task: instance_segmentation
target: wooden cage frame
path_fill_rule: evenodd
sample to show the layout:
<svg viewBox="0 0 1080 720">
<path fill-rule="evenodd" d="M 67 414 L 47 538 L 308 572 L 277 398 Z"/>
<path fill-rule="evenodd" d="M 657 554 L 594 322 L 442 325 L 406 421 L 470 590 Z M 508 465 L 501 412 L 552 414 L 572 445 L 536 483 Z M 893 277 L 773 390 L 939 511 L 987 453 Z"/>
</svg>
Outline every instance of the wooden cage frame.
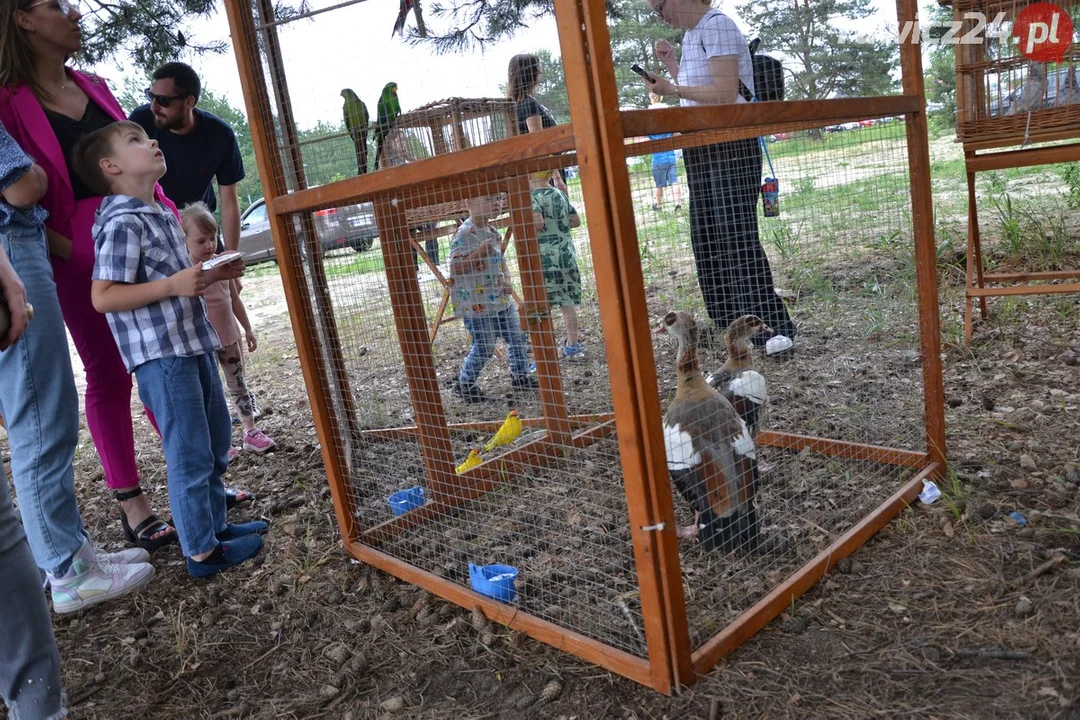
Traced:
<svg viewBox="0 0 1080 720">
<path fill-rule="evenodd" d="M 278 110 L 289 153 L 296 153 L 296 134 L 270 0 L 225 0 L 283 282 L 306 385 L 344 545 L 354 557 L 466 608 L 480 607 L 490 619 L 664 693 L 689 685 L 768 623 L 915 499 L 924 481 L 943 474 L 945 439 L 935 248 L 922 65 L 918 43 L 902 45 L 903 92 L 899 96 L 620 111 L 611 55 L 605 4 L 600 0 L 554 0 L 573 123 L 465 150 L 448 157 L 436 157 L 307 189 L 298 163 L 282 153 L 270 108 L 258 101 L 269 96 L 255 34 L 263 32 Z M 760 443 L 911 468 L 915 474 L 884 502 L 707 642 L 695 649 L 688 630 L 670 484 L 661 429 L 661 410 L 633 208 L 617 200 L 630 194 L 626 138 L 675 131 L 684 147 L 766 134 L 773 128 L 813 128 L 839 122 L 901 115 L 905 117 L 915 241 L 926 451 L 912 451 L 776 432 L 761 432 Z M 390 199 L 421 195 L 425 202 L 457 201 L 480 182 L 495 185 L 512 195 L 528 192 L 527 172 L 572 165 L 580 168 L 610 376 L 629 379 L 612 385 L 613 414 L 594 416 L 570 416 L 562 399 L 554 348 L 536 345 L 544 417 L 525 421 L 548 429 L 545 436 L 459 475 L 455 474 L 442 407 L 429 399 L 441 397 L 428 350 L 429 337 L 412 260 L 404 210 Z M 610 433 L 616 423 L 648 656 L 639 657 L 486 597 L 379 550 L 378 542 L 493 487 L 503 469 L 525 470 L 545 461 L 544 450 L 554 444 L 582 447 Z M 310 282 L 303 269 L 295 213 L 306 226 L 313 210 L 374 198 L 379 226 L 392 229 L 380 237 L 397 325 L 417 426 L 364 432 L 358 428 L 332 313 L 319 312 L 317 329 L 306 308 L 330 303 L 321 266 L 314 262 Z M 360 528 L 350 505 L 348 440 L 413 437 L 419 439 L 432 498 L 423 506 L 372 528 Z M 520 251 L 535 242 L 535 232 L 519 206 L 511 217 Z M 896 0 L 899 23 L 917 18 L 917 0 Z M 523 276 L 539 272 L 521 252 Z M 633 143 L 633 154 L 652 152 L 651 142 Z M 531 317 L 528 330 L 535 332 L 551 319 Z M 298 189 L 286 191 L 286 164 Z M 317 330 L 328 347 L 325 358 L 316 344 Z M 494 429 L 499 423 L 470 424 L 470 428 Z"/>
<path fill-rule="evenodd" d="M 1080 161 L 1080 142 L 1037 148 L 1026 148 L 1029 143 L 1080 141 L 1080 105 L 1041 109 L 1029 114 L 1040 116 L 1037 122 L 1031 118 L 1025 123 L 1022 116 L 986 118 L 986 99 L 983 78 L 991 66 L 982 44 L 957 44 L 956 49 L 957 86 L 956 90 L 958 139 L 963 143 L 968 196 L 968 217 L 964 325 L 965 339 L 969 344 L 973 336 L 974 304 L 977 299 L 981 318 L 988 317 L 987 297 L 1054 294 L 1080 291 L 1080 269 L 1035 272 L 985 273 L 978 218 L 976 174 L 980 172 Z M 1014 10 L 1023 0 L 938 0 L 939 4 L 952 7 L 955 21 L 962 22 L 961 36 L 974 28 L 974 20 L 965 17 L 965 11 L 978 10 L 993 18 L 999 10 Z M 1032 285 L 1035 281 L 1049 284 Z"/>
</svg>

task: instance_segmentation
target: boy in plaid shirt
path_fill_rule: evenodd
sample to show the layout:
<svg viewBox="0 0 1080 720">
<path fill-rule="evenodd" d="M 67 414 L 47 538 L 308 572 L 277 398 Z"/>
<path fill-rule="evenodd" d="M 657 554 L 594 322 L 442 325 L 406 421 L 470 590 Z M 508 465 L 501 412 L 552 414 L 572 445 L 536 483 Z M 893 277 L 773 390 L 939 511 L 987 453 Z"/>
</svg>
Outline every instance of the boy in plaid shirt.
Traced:
<svg viewBox="0 0 1080 720">
<path fill-rule="evenodd" d="M 266 522 L 227 524 L 225 488 L 221 478 L 227 468 L 232 426 L 213 355 L 221 343 L 209 321 L 201 294 L 213 283 L 238 277 L 244 272 L 241 260 L 204 271 L 201 264 L 191 264 L 178 218 L 155 201 L 154 186 L 167 170 L 162 152 L 138 124 L 119 121 L 84 137 L 75 150 L 74 169 L 94 193 L 107 196 L 99 209 L 93 230 L 96 256 L 91 297 L 95 310 L 105 313 L 126 367 L 137 377 L 140 398 L 153 413 L 161 431 L 167 466 L 170 506 L 190 575 L 205 578 L 253 558 L 262 548 Z"/>
</svg>

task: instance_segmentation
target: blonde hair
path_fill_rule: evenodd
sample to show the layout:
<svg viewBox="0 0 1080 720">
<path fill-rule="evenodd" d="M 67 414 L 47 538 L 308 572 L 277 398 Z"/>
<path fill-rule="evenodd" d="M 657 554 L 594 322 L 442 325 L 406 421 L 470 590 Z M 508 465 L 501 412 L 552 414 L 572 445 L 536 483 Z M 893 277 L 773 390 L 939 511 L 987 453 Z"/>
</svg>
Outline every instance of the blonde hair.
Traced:
<svg viewBox="0 0 1080 720">
<path fill-rule="evenodd" d="M 193 223 L 194 227 L 212 236 L 216 236 L 218 232 L 218 225 L 214 216 L 205 202 L 198 201 L 187 205 L 180 210 L 181 223 Z"/>
</svg>

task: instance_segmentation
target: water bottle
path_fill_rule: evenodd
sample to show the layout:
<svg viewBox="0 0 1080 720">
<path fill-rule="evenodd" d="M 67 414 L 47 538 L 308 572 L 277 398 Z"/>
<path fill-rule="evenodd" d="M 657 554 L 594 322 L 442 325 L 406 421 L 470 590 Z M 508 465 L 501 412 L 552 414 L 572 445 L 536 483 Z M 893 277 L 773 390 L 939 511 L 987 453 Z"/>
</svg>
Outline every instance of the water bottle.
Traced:
<svg viewBox="0 0 1080 720">
<path fill-rule="evenodd" d="M 778 194 L 779 192 L 777 178 L 766 177 L 764 181 L 761 190 L 763 199 L 764 217 L 777 217 L 780 213 Z"/>
</svg>

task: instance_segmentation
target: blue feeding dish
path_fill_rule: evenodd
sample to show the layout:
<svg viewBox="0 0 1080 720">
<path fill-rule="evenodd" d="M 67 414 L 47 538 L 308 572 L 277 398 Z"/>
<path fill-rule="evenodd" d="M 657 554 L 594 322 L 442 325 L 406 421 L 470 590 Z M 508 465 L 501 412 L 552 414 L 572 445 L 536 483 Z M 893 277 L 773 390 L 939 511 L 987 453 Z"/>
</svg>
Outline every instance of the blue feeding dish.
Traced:
<svg viewBox="0 0 1080 720">
<path fill-rule="evenodd" d="M 424 505 L 425 501 L 425 496 L 424 489 L 418 485 L 413 487 L 397 492 L 388 497 L 388 502 L 394 516 L 398 516 Z"/>
<path fill-rule="evenodd" d="M 503 602 L 512 602 L 516 597 L 515 582 L 519 571 L 514 567 L 498 564 L 483 566 L 476 566 L 470 562 L 469 570 L 471 585 L 473 590 L 478 593 Z"/>
</svg>

